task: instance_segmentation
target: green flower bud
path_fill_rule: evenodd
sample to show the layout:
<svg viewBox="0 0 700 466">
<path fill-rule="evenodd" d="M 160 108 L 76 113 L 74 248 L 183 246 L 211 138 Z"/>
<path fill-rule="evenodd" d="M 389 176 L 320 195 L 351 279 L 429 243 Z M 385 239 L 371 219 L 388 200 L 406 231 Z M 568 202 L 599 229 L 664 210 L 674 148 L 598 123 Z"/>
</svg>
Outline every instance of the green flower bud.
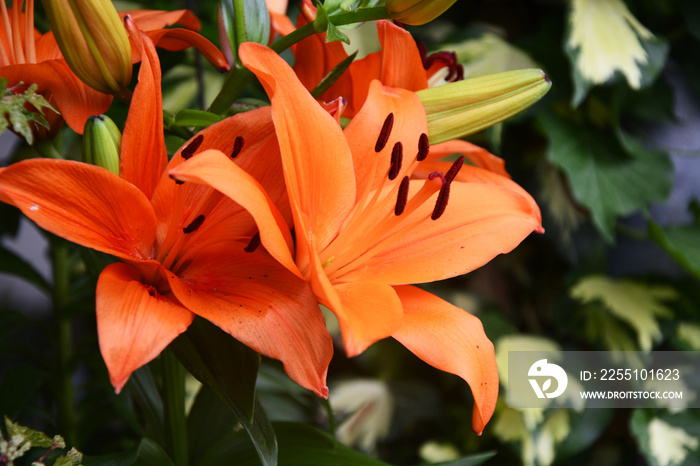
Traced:
<svg viewBox="0 0 700 466">
<path fill-rule="evenodd" d="M 108 94 L 118 93 L 128 85 L 132 76 L 131 48 L 127 33 L 115 8 L 109 0 L 42 0 L 44 8 L 52 30 L 63 55 L 71 69 L 85 84 L 101 92 Z"/>
<path fill-rule="evenodd" d="M 120 158 L 121 133 L 115 123 L 108 117 L 104 115 L 98 116 L 91 116 L 86 123 L 82 141 L 82 148 L 84 161 L 107 169 L 119 176 Z"/>
<path fill-rule="evenodd" d="M 386 9 L 389 17 L 402 23 L 412 25 L 421 25 L 430 22 L 439 16 L 457 1 L 455 0 L 386 0 Z"/>
<path fill-rule="evenodd" d="M 479 131 L 502 121 L 520 112 L 540 100 L 550 90 L 551 82 L 542 70 L 534 69 L 528 69 L 494 74 L 460 81 L 418 91 L 417 93 L 427 112 L 430 144 L 434 144 L 462 137 Z"/>
</svg>

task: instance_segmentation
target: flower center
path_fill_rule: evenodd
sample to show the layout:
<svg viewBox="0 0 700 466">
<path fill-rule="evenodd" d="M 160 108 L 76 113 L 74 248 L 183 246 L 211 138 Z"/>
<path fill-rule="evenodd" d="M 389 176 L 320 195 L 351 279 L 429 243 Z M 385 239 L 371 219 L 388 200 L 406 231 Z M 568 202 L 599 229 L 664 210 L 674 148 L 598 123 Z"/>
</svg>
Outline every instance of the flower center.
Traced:
<svg viewBox="0 0 700 466">
<path fill-rule="evenodd" d="M 427 158 L 429 151 L 428 136 L 424 133 L 419 136 L 415 157 L 405 158 L 410 149 L 401 140 L 394 143 L 389 157 L 384 149 L 388 145 L 394 121 L 394 114 L 388 114 L 378 136 L 375 146 L 376 157 L 364 190 L 359 196 L 353 213 L 336 238 L 319 255 L 320 262 L 324 264 L 324 270 L 331 281 L 350 271 L 361 267 L 388 247 L 404 238 L 427 221 L 436 221 L 443 215 L 449 201 L 450 185 L 457 175 L 464 162 L 464 157 L 460 157 L 444 175 L 440 172 L 433 172 L 425 180 L 411 179 L 411 175 L 419 163 Z M 420 207 L 434 199 L 434 207 L 430 213 Z"/>
</svg>

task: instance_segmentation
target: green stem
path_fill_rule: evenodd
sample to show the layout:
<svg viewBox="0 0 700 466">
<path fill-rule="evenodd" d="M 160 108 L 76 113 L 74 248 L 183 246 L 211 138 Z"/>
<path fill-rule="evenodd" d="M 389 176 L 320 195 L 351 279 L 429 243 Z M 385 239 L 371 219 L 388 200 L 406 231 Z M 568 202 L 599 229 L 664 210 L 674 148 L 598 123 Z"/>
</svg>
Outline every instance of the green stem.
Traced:
<svg viewBox="0 0 700 466">
<path fill-rule="evenodd" d="M 336 423 L 335 418 L 332 407 L 328 399 L 321 399 L 322 403 L 327 413 L 329 420 L 329 428 L 332 435 L 336 438 Z"/>
<path fill-rule="evenodd" d="M 215 113 L 222 114 L 229 108 L 235 99 L 246 86 L 253 75 L 249 70 L 237 64 L 230 70 L 220 92 L 210 106 L 209 111 Z M 375 7 L 352 12 L 335 14 L 331 16 L 332 22 L 336 26 L 382 19 L 387 18 L 385 7 Z M 298 42 L 318 32 L 325 32 L 325 26 L 321 28 L 322 23 L 314 21 L 299 28 L 286 36 L 282 37 L 273 43 L 270 48 L 278 53 L 282 52 Z"/>
<path fill-rule="evenodd" d="M 58 150 L 55 145 L 54 140 L 46 140 L 37 143 L 34 147 L 41 156 L 47 158 L 60 159 L 64 158 Z"/>
<path fill-rule="evenodd" d="M 69 445 L 75 445 L 75 421 L 74 414 L 75 408 L 71 364 L 73 357 L 71 317 L 69 311 L 70 294 L 69 285 L 68 258 L 68 245 L 64 240 L 54 237 L 51 241 L 51 250 L 53 270 L 53 294 L 54 310 L 57 326 L 57 358 L 59 419 L 60 431 Z"/>
<path fill-rule="evenodd" d="M 188 466 L 188 454 L 187 431 L 185 408 L 185 371 L 183 367 L 170 350 L 165 350 L 161 355 L 163 366 L 163 398 L 165 407 L 164 420 L 166 432 L 166 443 L 168 451 L 176 466 Z"/>
</svg>

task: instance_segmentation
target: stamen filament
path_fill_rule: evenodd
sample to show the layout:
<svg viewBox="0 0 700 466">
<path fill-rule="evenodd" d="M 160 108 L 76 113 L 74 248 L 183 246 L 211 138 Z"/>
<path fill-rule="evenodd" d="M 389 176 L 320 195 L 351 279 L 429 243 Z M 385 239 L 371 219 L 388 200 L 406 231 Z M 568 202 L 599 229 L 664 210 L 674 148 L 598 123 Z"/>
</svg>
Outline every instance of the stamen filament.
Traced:
<svg viewBox="0 0 700 466">
<path fill-rule="evenodd" d="M 34 0 L 27 0 L 25 10 L 25 37 L 26 57 L 28 63 L 36 63 L 36 55 L 34 37 Z"/>
<path fill-rule="evenodd" d="M 0 43 L 0 49 L 2 49 L 2 66 L 14 64 L 14 49 L 12 33 L 13 29 L 10 22 L 8 13 L 5 1 L 2 2 L 0 2 L 0 10 L 2 14 L 3 20 L 3 24 L 6 32 L 6 36 L 8 43 L 10 56 L 9 58 L 7 54 L 3 44 Z"/>
<path fill-rule="evenodd" d="M 13 20 L 12 22 L 15 27 L 11 30 L 13 38 L 12 42 L 14 48 L 13 53 L 14 51 L 15 64 L 25 64 L 25 59 L 22 44 L 22 39 L 20 33 L 20 15 L 23 2 L 14 2 L 12 9 Z"/>
</svg>

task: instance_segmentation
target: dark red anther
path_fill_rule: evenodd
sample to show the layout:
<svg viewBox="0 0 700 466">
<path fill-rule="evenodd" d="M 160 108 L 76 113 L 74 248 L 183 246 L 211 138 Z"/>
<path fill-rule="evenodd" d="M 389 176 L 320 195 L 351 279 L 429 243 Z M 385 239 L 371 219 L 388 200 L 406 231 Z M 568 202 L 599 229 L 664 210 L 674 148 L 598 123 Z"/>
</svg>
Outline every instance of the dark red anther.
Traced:
<svg viewBox="0 0 700 466">
<path fill-rule="evenodd" d="M 395 207 L 395 215 L 398 216 L 403 213 L 407 203 L 408 198 L 409 182 L 409 177 L 405 176 L 402 180 L 398 190 L 396 206 Z"/>
<path fill-rule="evenodd" d="M 434 53 L 428 56 L 425 45 L 419 43 L 419 49 L 423 63 L 424 69 L 427 70 L 433 65 L 437 63 L 448 69 L 448 73 L 445 79 L 448 82 L 463 80 L 463 67 L 458 62 L 456 52 L 450 52 L 442 51 Z"/>
<path fill-rule="evenodd" d="M 465 158 L 464 156 L 460 156 L 452 165 L 445 176 L 446 183 L 451 183 L 455 178 L 463 165 Z"/>
<path fill-rule="evenodd" d="M 177 183 L 175 184 L 181 185 L 185 183 L 186 182 L 177 179 L 174 175 L 170 174 L 169 173 L 169 177 L 175 181 Z"/>
<path fill-rule="evenodd" d="M 431 216 L 431 220 L 436 220 L 442 216 L 446 208 L 448 202 L 450 191 L 450 183 L 446 181 L 442 186 L 438 195 L 437 201 Z"/>
<path fill-rule="evenodd" d="M 188 159 L 195 155 L 195 151 L 199 148 L 203 141 L 203 135 L 200 134 L 195 137 L 186 147 L 182 149 L 181 154 L 182 157 L 187 160 Z"/>
<path fill-rule="evenodd" d="M 394 114 L 390 113 L 386 118 L 384 122 L 375 146 L 375 152 L 380 152 L 385 147 L 388 142 L 393 125 L 394 121 Z"/>
<path fill-rule="evenodd" d="M 189 225 L 184 228 L 183 229 L 183 233 L 188 234 L 192 233 L 198 229 L 201 226 L 205 219 L 205 215 L 200 215 L 194 219 Z"/>
<path fill-rule="evenodd" d="M 394 146 L 392 150 L 390 166 L 388 177 L 390 180 L 394 180 L 398 175 L 401 169 L 403 156 L 402 143 L 398 141 Z"/>
<path fill-rule="evenodd" d="M 417 161 L 422 161 L 426 159 L 429 153 L 430 148 L 428 135 L 426 133 L 422 133 L 419 138 L 418 147 Z"/>
<path fill-rule="evenodd" d="M 249 243 L 244 249 L 245 252 L 250 253 L 254 252 L 259 246 L 261 242 L 259 233 L 256 233 L 251 239 Z"/>
<path fill-rule="evenodd" d="M 244 143 L 244 138 L 241 136 L 237 136 L 234 141 L 233 150 L 232 148 L 231 158 L 236 158 L 240 153 L 243 147 Z"/>
</svg>

